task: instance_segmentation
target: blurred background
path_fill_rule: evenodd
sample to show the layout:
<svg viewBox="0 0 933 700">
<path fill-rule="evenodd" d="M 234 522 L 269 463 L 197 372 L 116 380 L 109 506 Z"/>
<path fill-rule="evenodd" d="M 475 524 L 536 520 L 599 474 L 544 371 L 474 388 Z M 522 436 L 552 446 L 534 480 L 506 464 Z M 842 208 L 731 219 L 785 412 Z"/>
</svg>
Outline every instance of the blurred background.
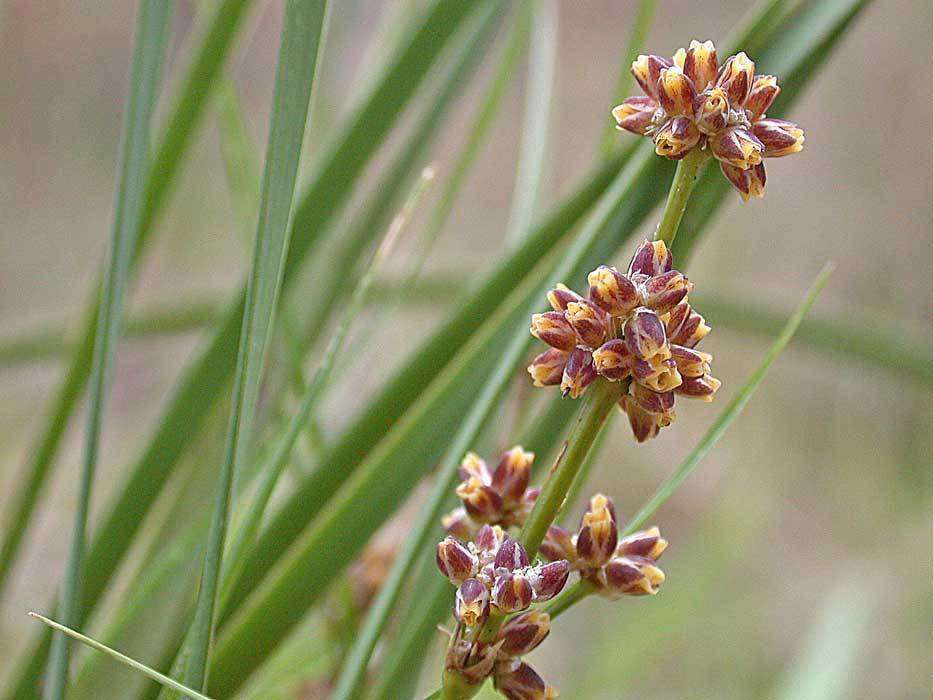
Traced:
<svg viewBox="0 0 933 700">
<path fill-rule="evenodd" d="M 916 76 L 928 63 L 933 4 L 905 0 L 876 2 L 862 15 L 789 116 L 806 128 L 806 150 L 793 158 L 769 162 L 767 197 L 744 205 L 732 194 L 690 264 L 698 306 L 715 330 L 703 347 L 715 354 L 723 404 L 684 406 L 675 429 L 646 445 L 636 447 L 619 417 L 591 477 L 593 488 L 612 493 L 622 514 L 632 514 L 674 468 L 759 361 L 770 337 L 730 323 L 725 306 L 788 316 L 825 260 L 837 267 L 813 314 L 866 335 L 890 335 L 927 354 L 875 362 L 798 339 L 786 350 L 741 418 L 656 519 L 672 545 L 663 562 L 669 580 L 657 598 L 584 602 L 581 614 L 562 618 L 535 665 L 570 698 L 860 698 L 880 700 L 930 697 L 933 615 L 932 407 L 929 365 L 933 207 L 933 142 L 926 135 L 933 120 L 929 83 Z M 7 0 L 0 5 L 3 126 L 0 130 L 0 396 L 0 509 L 6 508 L 64 367 L 64 350 L 78 324 L 108 243 L 117 152 L 128 77 L 135 3 Z M 107 415 L 95 503 L 97 513 L 152 428 L 177 377 L 247 269 L 249 249 L 224 172 L 217 116 L 210 113 L 133 287 L 129 317 L 158 317 L 167 310 L 188 311 L 187 323 L 142 328 L 122 343 Z M 541 214 L 573 188 L 597 157 L 609 116 L 636 3 L 625 0 L 555 1 L 558 38 Z M 521 59 L 497 117 L 422 273 L 422 283 L 455 291 L 502 256 L 524 119 L 526 71 Z M 24 612 L 43 605 L 57 587 L 66 557 L 81 448 L 81 417 L 74 421 L 35 527 L 28 531 L 24 555 L 0 603 L 0 677 L 33 630 Z M 419 11 L 413 2 L 342 0 L 332 3 L 330 30 L 306 146 L 305 167 L 366 82 L 368 66 L 387 50 L 401 14 Z M 345 362 L 320 420 L 324 437 L 335 434 L 449 308 L 440 294 L 415 296 L 388 325 L 361 323 L 380 335 Z M 258 153 L 265 141 L 282 3 L 260 0 L 249 18 L 227 70 Z M 661 1 L 644 51 L 669 55 L 692 38 L 723 40 L 749 6 L 742 0 Z M 430 152 L 441 182 L 449 173 L 486 90 L 505 37 L 497 36 L 484 64 L 463 91 Z M 203 15 L 199 3 L 178 0 L 165 94 L 173 94 Z M 387 272 L 404 269 L 442 187 L 430 189 Z M 508 435 L 490 434 L 486 454 L 508 446 Z M 314 271 L 309 269 L 305 304 L 314 306 Z"/>
</svg>

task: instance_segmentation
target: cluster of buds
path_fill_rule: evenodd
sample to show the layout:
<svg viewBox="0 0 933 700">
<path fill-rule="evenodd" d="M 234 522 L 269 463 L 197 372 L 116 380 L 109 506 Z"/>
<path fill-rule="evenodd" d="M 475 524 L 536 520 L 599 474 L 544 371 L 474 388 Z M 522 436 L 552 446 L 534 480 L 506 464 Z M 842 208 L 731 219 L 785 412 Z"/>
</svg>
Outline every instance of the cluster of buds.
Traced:
<svg viewBox="0 0 933 700">
<path fill-rule="evenodd" d="M 510 700 L 545 700 L 557 695 L 521 657 L 539 645 L 549 633 L 550 620 L 548 615 L 537 609 L 529 610 L 532 603 L 549 600 L 562 590 L 567 581 L 571 567 L 569 561 L 556 559 L 548 563 L 532 565 L 524 547 L 500 527 L 488 525 L 481 526 L 472 541 L 464 543 L 449 535 L 437 545 L 436 559 L 439 569 L 457 588 L 454 614 L 459 624 L 447 652 L 446 667 L 468 683 L 477 685 L 491 675 L 498 690 Z M 492 612 L 498 615 L 523 613 L 508 620 L 500 629 L 494 643 L 479 642 L 478 633 Z"/>
<path fill-rule="evenodd" d="M 534 454 L 526 451 L 519 445 L 502 454 L 495 469 L 491 470 L 483 459 L 471 452 L 462 460 L 459 470 L 462 481 L 455 491 L 463 505 L 444 517 L 443 525 L 449 533 L 463 540 L 472 539 L 483 524 L 498 525 L 504 528 L 523 525 L 541 489 L 528 487 Z"/>
<path fill-rule="evenodd" d="M 804 141 L 804 131 L 792 122 L 767 118 L 766 113 L 780 91 L 775 76 L 755 74 L 755 63 L 743 52 L 730 56 L 720 68 L 714 43 L 693 40 L 688 49 L 679 49 L 671 61 L 656 55 L 640 55 L 632 65 L 632 72 L 645 94 L 629 98 L 612 110 L 619 128 L 652 138 L 658 154 L 674 160 L 683 159 L 691 150 L 707 148 L 719 162 L 723 173 L 746 202 L 752 196 L 763 197 L 766 177 L 762 158 L 786 156 L 801 151 Z"/>
<path fill-rule="evenodd" d="M 600 493 L 591 498 L 589 507 L 582 519 L 579 530 L 575 533 L 555 525 L 550 527 L 539 552 L 546 560 L 569 561 L 572 568 L 584 579 L 594 584 L 602 595 L 613 598 L 629 595 L 655 595 L 665 576 L 655 563 L 669 544 L 661 537 L 657 526 L 619 539 L 616 514 L 612 500 Z"/>
<path fill-rule="evenodd" d="M 629 390 L 619 403 L 628 416 L 635 437 L 640 443 L 654 436 L 675 419 L 674 394 L 711 401 L 721 383 L 709 374 L 712 356 L 693 349 L 710 331 L 704 320 L 688 303 L 687 296 L 693 286 L 684 275 L 673 269 L 672 257 L 663 241 L 645 241 L 637 250 L 625 275 L 613 267 L 601 266 L 588 275 L 589 293 L 586 299 L 560 284 L 547 297 L 553 310 L 532 316 L 531 333 L 552 347 L 534 359 L 528 370 L 536 386 L 560 385 L 564 395 L 576 398 L 599 376 L 611 381 L 629 382 Z"/>
</svg>

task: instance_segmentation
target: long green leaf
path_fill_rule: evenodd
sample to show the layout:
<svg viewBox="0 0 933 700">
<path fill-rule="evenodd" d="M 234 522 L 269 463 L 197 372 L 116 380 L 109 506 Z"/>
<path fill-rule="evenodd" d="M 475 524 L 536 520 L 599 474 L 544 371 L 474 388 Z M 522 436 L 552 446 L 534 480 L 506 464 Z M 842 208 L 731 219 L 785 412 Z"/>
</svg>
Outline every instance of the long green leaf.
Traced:
<svg viewBox="0 0 933 700">
<path fill-rule="evenodd" d="M 179 683 L 165 675 L 101 643 L 59 623 L 31 611 L 29 615 L 52 628 L 96 650 L 100 651 L 121 663 L 144 674 L 159 683 L 193 700 L 212 700 L 206 696 Z"/>
<path fill-rule="evenodd" d="M 718 416 L 707 432 L 681 464 L 676 472 L 658 488 L 655 494 L 638 512 L 625 527 L 625 533 L 629 534 L 643 527 L 656 512 L 670 497 L 685 479 L 709 452 L 744 408 L 770 368 L 781 352 L 789 342 L 830 277 L 832 266 L 828 265 L 823 268 L 793 316 L 787 321 L 780 334 L 771 346 L 761 362 L 736 395 Z"/>
<path fill-rule="evenodd" d="M 151 123 L 161 84 L 165 49 L 174 3 L 148 0 L 139 8 L 129 94 L 125 117 L 109 256 L 101 292 L 90 379 L 89 406 L 85 432 L 77 504 L 71 536 L 71 546 L 65 570 L 60 601 L 60 613 L 64 626 L 74 625 L 78 619 L 81 593 L 81 575 L 85 554 L 85 538 L 106 403 L 119 338 L 129 273 L 138 240 L 139 222 L 143 212 Z M 46 700 L 61 700 L 65 696 L 70 660 L 70 642 L 66 636 L 59 635 L 53 639 L 44 693 Z"/>
<path fill-rule="evenodd" d="M 214 79 L 225 60 L 251 0 L 223 0 L 218 5 L 211 22 L 197 49 L 150 164 L 142 214 L 138 221 L 138 239 L 134 259 L 135 264 L 150 239 L 158 218 L 168 200 L 192 136 L 197 131 Z M 20 486 L 9 507 L 10 518 L 4 529 L 4 537 L 0 552 L 0 592 L 4 587 L 61 443 L 64 432 L 87 382 L 90 372 L 100 293 L 96 293 L 82 318 L 80 337 L 62 383 L 55 395 L 47 423 L 34 448 L 29 451 L 30 459 L 21 478 L 16 481 Z M 18 688 L 16 700 L 26 700 L 27 688 Z"/>
<path fill-rule="evenodd" d="M 216 505 L 205 552 L 195 613 L 182 655 L 186 660 L 185 683 L 203 690 L 206 686 L 225 541 L 228 527 L 234 477 L 246 457 L 269 342 L 274 324 L 276 305 L 281 287 L 289 241 L 289 219 L 313 83 L 324 31 L 327 0 L 288 0 L 284 14 L 257 228 L 246 295 L 225 452 L 221 466 Z"/>
<path fill-rule="evenodd" d="M 400 51 L 393 56 L 382 75 L 348 121 L 322 161 L 293 216 L 291 241 L 284 280 L 286 288 L 328 222 L 336 216 L 364 168 L 398 118 L 451 36 L 477 5 L 454 0 L 434 0 Z M 243 300 L 243 293 L 234 300 L 208 345 L 183 374 L 153 436 L 103 518 L 89 552 L 85 578 L 85 613 L 93 608 L 127 550 L 143 520 L 182 454 L 202 426 L 212 404 L 233 373 Z M 35 677 L 47 653 L 48 634 L 33 652 L 17 677 L 10 697 L 20 700 L 34 697 Z"/>
</svg>

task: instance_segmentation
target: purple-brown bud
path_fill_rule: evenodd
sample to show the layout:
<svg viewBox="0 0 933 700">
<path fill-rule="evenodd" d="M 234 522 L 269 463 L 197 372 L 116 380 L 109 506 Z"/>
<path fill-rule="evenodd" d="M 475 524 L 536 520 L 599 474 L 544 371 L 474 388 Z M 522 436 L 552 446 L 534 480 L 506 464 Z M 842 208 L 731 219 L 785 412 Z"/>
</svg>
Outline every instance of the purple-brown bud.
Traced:
<svg viewBox="0 0 933 700">
<path fill-rule="evenodd" d="M 497 666 L 494 678 L 494 687 L 509 700 L 553 700 L 558 697 L 556 690 L 552 687 L 547 685 L 532 667 L 523 662 L 519 663 L 500 662 Z"/>
<path fill-rule="evenodd" d="M 700 377 L 706 374 L 710 371 L 710 362 L 713 360 L 711 355 L 703 352 L 677 345 L 671 345 L 672 358 L 676 363 L 678 371 L 683 378 L 693 378 Z"/>
<path fill-rule="evenodd" d="M 636 251 L 629 267 L 629 275 L 642 274 L 651 277 L 665 273 L 672 269 L 673 262 L 672 257 L 664 241 L 651 241 L 645 240 Z"/>
<path fill-rule="evenodd" d="M 633 282 L 613 267 L 601 266 L 588 274 L 590 300 L 612 316 L 626 316 L 639 305 L 639 294 Z"/>
<path fill-rule="evenodd" d="M 660 70 L 660 78 L 658 86 L 659 102 L 669 116 L 692 116 L 694 100 L 696 96 L 696 91 L 692 80 L 685 74 L 683 70 L 676 66 Z"/>
<path fill-rule="evenodd" d="M 685 157 L 698 143 L 700 139 L 700 132 L 690 117 L 675 117 L 664 124 L 658 131 L 654 137 L 655 149 L 657 154 L 673 160 L 679 160 Z"/>
<path fill-rule="evenodd" d="M 457 592 L 455 602 L 455 614 L 458 620 L 465 625 L 471 627 L 481 624 L 487 619 L 490 608 L 490 596 L 487 587 L 479 580 L 475 578 L 470 578 L 463 581 Z"/>
<path fill-rule="evenodd" d="M 535 314 L 532 316 L 531 333 L 536 337 L 554 348 L 567 352 L 571 351 L 576 347 L 577 337 L 572 327 L 561 312 L 553 311 L 544 313 Z"/>
<path fill-rule="evenodd" d="M 660 536 L 660 530 L 656 526 L 648 529 L 634 533 L 620 540 L 616 553 L 619 557 L 643 557 L 655 561 L 661 556 L 668 546 L 668 542 Z"/>
<path fill-rule="evenodd" d="M 605 312 L 593 303 L 588 301 L 572 302 L 568 304 L 565 316 L 582 343 L 591 348 L 599 347 L 606 340 L 609 328 L 609 319 Z"/>
<path fill-rule="evenodd" d="M 756 136 L 746 129 L 741 127 L 730 127 L 710 137 L 710 147 L 713 154 L 720 161 L 741 169 L 747 169 L 753 166 L 760 164 L 764 153 L 764 145 Z"/>
<path fill-rule="evenodd" d="M 567 352 L 550 347 L 547 351 L 536 356 L 527 369 L 528 373 L 532 377 L 534 386 L 540 387 L 556 385 L 560 384 L 568 357 Z"/>
<path fill-rule="evenodd" d="M 529 566 L 530 561 L 527 552 L 518 540 L 506 535 L 495 557 L 495 566 L 496 570 L 503 568 L 511 571 Z"/>
<path fill-rule="evenodd" d="M 657 314 L 651 309 L 641 307 L 635 311 L 625 324 L 624 332 L 626 345 L 636 357 L 647 361 L 667 359 L 670 355 L 664 327 Z"/>
<path fill-rule="evenodd" d="M 566 310 L 568 303 L 582 301 L 583 297 L 574 292 L 564 285 L 559 282 L 553 290 L 549 291 L 547 295 L 548 300 L 554 311 L 562 312 Z"/>
<path fill-rule="evenodd" d="M 715 134 L 725 128 L 728 120 L 729 106 L 725 91 L 718 87 L 712 87 L 700 93 L 697 97 L 694 104 L 695 110 L 695 122 L 700 132 L 709 135 Z"/>
<path fill-rule="evenodd" d="M 492 476 L 492 486 L 506 502 L 514 504 L 520 502 L 529 483 L 531 466 L 534 459 L 534 454 L 526 451 L 520 446 L 515 446 L 503 454 Z"/>
<path fill-rule="evenodd" d="M 642 385 L 655 392 L 668 392 L 680 385 L 682 379 L 673 360 L 669 358 L 664 360 L 654 360 L 650 361 L 636 360 L 633 364 L 633 377 L 638 385 Z"/>
<path fill-rule="evenodd" d="M 600 375 L 612 381 L 621 381 L 631 375 L 634 359 L 634 355 L 622 339 L 612 339 L 593 352 L 593 359 L 596 372 Z"/>
<path fill-rule="evenodd" d="M 455 584 L 459 584 L 475 575 L 478 567 L 478 558 L 463 544 L 453 537 L 447 537 L 438 543 L 436 553 L 436 563 L 442 574 Z"/>
<path fill-rule="evenodd" d="M 631 71 L 636 80 L 646 95 L 657 101 L 659 96 L 658 93 L 658 85 L 661 70 L 670 67 L 671 63 L 667 59 L 654 55 L 639 55 L 632 65 Z"/>
<path fill-rule="evenodd" d="M 610 499 L 600 493 L 591 498 L 589 508 L 583 517 L 576 542 L 577 560 L 584 565 L 592 567 L 598 567 L 604 564 L 614 553 L 618 539 L 618 533 L 615 521 L 614 507 Z"/>
<path fill-rule="evenodd" d="M 753 124 L 753 134 L 763 145 L 763 152 L 765 157 L 781 157 L 796 153 L 802 150 L 805 138 L 803 130 L 793 122 L 777 119 L 762 119 Z"/>
<path fill-rule="evenodd" d="M 442 517 L 442 525 L 447 533 L 462 540 L 468 540 L 472 539 L 476 531 L 477 527 L 476 523 L 472 520 L 466 512 L 465 508 L 461 507 L 455 509 L 448 514 Z"/>
<path fill-rule="evenodd" d="M 745 170 L 720 162 L 720 167 L 724 175 L 738 192 L 743 201 L 747 202 L 752 197 L 760 198 L 764 196 L 766 177 L 765 167 L 762 163 Z"/>
<path fill-rule="evenodd" d="M 712 330 L 706 324 L 702 316 L 693 310 L 687 302 L 682 302 L 671 310 L 666 326 L 666 334 L 670 343 L 683 346 L 691 349 Z"/>
<path fill-rule="evenodd" d="M 463 458 L 458 468 L 458 474 L 462 480 L 468 480 L 473 477 L 482 483 L 487 485 L 491 483 L 491 474 L 485 461 L 474 452 L 468 452 Z"/>
<path fill-rule="evenodd" d="M 682 301 L 693 288 L 692 283 L 681 273 L 675 270 L 671 270 L 667 272 L 648 279 L 644 284 L 645 301 L 644 305 L 660 314 L 665 313 Z"/>
<path fill-rule="evenodd" d="M 540 610 L 531 610 L 508 620 L 499 631 L 498 638 L 502 643 L 500 650 L 500 655 L 514 658 L 524 656 L 541 644 L 550 632 L 550 617 L 547 613 Z"/>
<path fill-rule="evenodd" d="M 569 396 L 574 399 L 582 395 L 587 388 L 597 376 L 593 362 L 592 353 L 588 350 L 581 348 L 576 348 L 570 355 L 566 364 L 561 384 L 561 390 L 564 397 Z"/>
<path fill-rule="evenodd" d="M 507 614 L 526 610 L 531 604 L 534 598 L 534 593 L 531 583 L 522 572 L 501 571 L 496 577 L 492 590 L 492 602 L 497 608 L 499 613 Z"/>
<path fill-rule="evenodd" d="M 492 525 L 484 524 L 478 531 L 474 539 L 474 543 L 479 553 L 486 559 L 491 559 L 495 557 L 502 544 L 507 536 L 502 528 L 497 525 Z"/>
<path fill-rule="evenodd" d="M 716 80 L 719 69 L 716 49 L 712 41 L 706 41 L 702 43 L 696 40 L 692 40 L 684 55 L 684 59 L 682 67 L 683 71 L 691 80 L 698 91 L 702 91 L 711 83 Z"/>
<path fill-rule="evenodd" d="M 745 102 L 745 108 L 748 114 L 750 121 L 754 122 L 762 118 L 778 95 L 780 90 L 775 77 L 770 75 L 756 75 L 749 95 Z"/>
<path fill-rule="evenodd" d="M 670 425 L 675 418 L 674 412 L 660 414 L 649 412 L 640 406 L 631 395 L 627 393 L 620 401 L 620 406 L 627 416 L 634 436 L 637 442 L 641 443 L 657 436 L 661 428 Z"/>
<path fill-rule="evenodd" d="M 665 578 L 663 572 L 647 558 L 634 557 L 613 557 L 599 573 L 599 582 L 603 588 L 603 592 L 610 597 L 615 597 L 625 595 L 653 595 L 658 592 L 658 588 Z"/>
<path fill-rule="evenodd" d="M 714 395 L 721 385 L 720 381 L 708 374 L 704 374 L 703 376 L 694 378 L 685 378 L 681 384 L 676 388 L 676 392 L 681 395 L 691 398 L 696 398 L 708 402 L 712 402 Z"/>
<path fill-rule="evenodd" d="M 503 514 L 503 502 L 501 496 L 491 487 L 483 483 L 475 477 L 471 477 L 456 488 L 456 494 L 460 499 L 470 517 L 479 522 L 498 522 Z"/>
<path fill-rule="evenodd" d="M 558 560 L 547 564 L 531 567 L 526 570 L 526 574 L 533 588 L 535 602 L 541 602 L 549 600 L 558 594 L 565 586 L 571 570 L 570 562 L 566 560 Z"/>
<path fill-rule="evenodd" d="M 755 73 L 755 65 L 743 51 L 727 59 L 720 71 L 716 85 L 725 89 L 730 105 L 737 108 L 744 105 L 752 87 Z"/>
<path fill-rule="evenodd" d="M 668 413 L 673 410 L 675 401 L 673 391 L 657 392 L 639 383 L 633 383 L 630 388 L 631 395 L 641 408 L 651 413 L 660 414 Z"/>
<path fill-rule="evenodd" d="M 566 560 L 573 562 L 576 560 L 576 550 L 573 541 L 573 534 L 568 530 L 556 525 L 550 525 L 539 550 L 540 556 L 551 562 L 555 561 Z"/>
<path fill-rule="evenodd" d="M 617 123 L 617 128 L 641 135 L 647 135 L 652 129 L 654 115 L 658 107 L 657 103 L 649 96 L 634 96 L 627 99 L 612 109 L 612 115 Z"/>
</svg>

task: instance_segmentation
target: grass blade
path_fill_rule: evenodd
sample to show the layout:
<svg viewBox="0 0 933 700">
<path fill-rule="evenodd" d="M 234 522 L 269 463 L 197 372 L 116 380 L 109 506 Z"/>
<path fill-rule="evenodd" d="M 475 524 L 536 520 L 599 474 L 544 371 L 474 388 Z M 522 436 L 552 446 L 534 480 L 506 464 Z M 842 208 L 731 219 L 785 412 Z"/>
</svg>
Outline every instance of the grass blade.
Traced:
<svg viewBox="0 0 933 700">
<path fill-rule="evenodd" d="M 230 79 L 224 78 L 217 82 L 216 108 L 221 148 L 227 182 L 236 219 L 244 240 L 251 245 L 254 232 L 252 226 L 257 216 L 261 186 L 259 161 L 248 131 L 244 113 L 234 84 Z"/>
<path fill-rule="evenodd" d="M 556 74 L 558 47 L 558 6 L 556 0 L 525 0 L 532 14 L 529 18 L 532 31 L 528 63 L 524 114 L 515 183 L 511 200 L 511 209 L 506 230 L 506 241 L 513 245 L 531 230 L 534 215 L 539 209 L 539 203 L 548 152 L 552 95 Z"/>
<path fill-rule="evenodd" d="M 74 517 L 69 555 L 65 570 L 60 601 L 61 617 L 65 625 L 72 625 L 78 618 L 81 593 L 81 574 L 85 553 L 85 538 L 106 402 L 119 338 L 129 272 L 138 240 L 139 222 L 143 209 L 151 123 L 161 84 L 165 49 L 174 3 L 151 0 L 142 4 L 138 12 L 134 53 L 119 164 L 117 190 L 108 261 L 102 287 L 91 368 L 89 404 L 79 482 L 78 501 Z M 70 644 L 65 635 L 53 638 L 44 694 L 48 700 L 62 700 L 68 680 Z"/>
<path fill-rule="evenodd" d="M 185 683 L 203 689 L 206 685 L 210 651 L 234 477 L 246 455 L 262 376 L 289 244 L 289 219 L 317 60 L 323 41 L 327 0 L 289 0 L 285 6 L 257 229 L 246 296 L 225 452 L 220 472 L 217 501 L 205 552 L 195 613 L 183 653 L 186 662 Z"/>
<path fill-rule="evenodd" d="M 139 662 L 109 647 L 78 632 L 34 612 L 30 612 L 29 615 L 56 630 L 96 650 L 108 655 L 119 662 L 144 674 L 155 681 L 193 700 L 212 700 L 206 696 L 185 686 Z"/>
<path fill-rule="evenodd" d="M 804 299 L 791 318 L 787 321 L 778 337 L 770 347 L 761 362 L 735 396 L 718 416 L 707 432 L 681 464 L 676 472 L 660 486 L 656 493 L 638 512 L 625 527 L 625 533 L 629 534 L 642 528 L 663 504 L 669 499 L 684 480 L 715 445 L 731 424 L 743 410 L 777 357 L 790 341 L 802 321 L 812 306 L 831 275 L 833 265 L 827 264 L 818 275 Z"/>
<path fill-rule="evenodd" d="M 251 0 L 223 0 L 218 5 L 210 25 L 198 47 L 149 167 L 143 210 L 137 224 L 139 228 L 134 263 L 139 259 L 152 234 L 158 217 L 167 202 L 192 136 L 200 122 L 213 80 L 225 60 Z M 31 456 L 22 476 L 17 481 L 21 486 L 8 507 L 11 514 L 0 550 L 0 592 L 5 585 L 58 450 L 67 425 L 84 390 L 91 367 L 95 331 L 97 323 L 99 293 L 96 293 L 82 319 L 80 337 L 63 381 L 55 395 L 47 423 L 34 448 L 28 452 Z M 20 688 L 16 693 L 17 700 L 25 700 L 27 688 Z"/>
</svg>

